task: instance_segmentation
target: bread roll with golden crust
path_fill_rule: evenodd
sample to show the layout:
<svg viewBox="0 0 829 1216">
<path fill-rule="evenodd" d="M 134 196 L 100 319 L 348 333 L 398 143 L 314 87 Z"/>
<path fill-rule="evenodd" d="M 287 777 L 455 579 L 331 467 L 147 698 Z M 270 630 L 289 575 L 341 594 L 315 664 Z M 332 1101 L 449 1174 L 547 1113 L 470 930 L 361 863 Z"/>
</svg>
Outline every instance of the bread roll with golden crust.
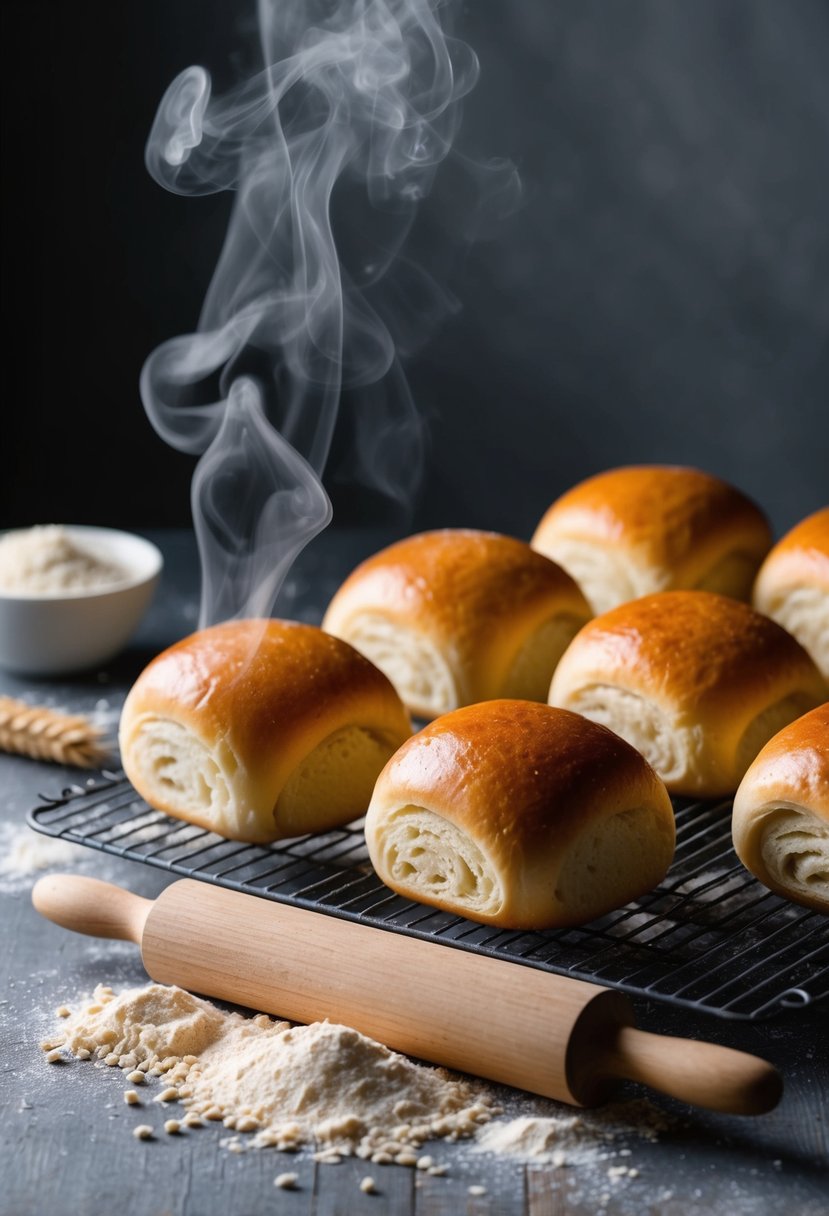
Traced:
<svg viewBox="0 0 829 1216">
<path fill-rule="evenodd" d="M 322 628 L 352 644 L 384 671 L 413 715 L 428 719 L 466 704 L 502 696 L 545 701 L 552 673 L 562 652 L 592 613 L 577 586 L 565 572 L 521 541 L 495 533 L 461 529 L 447 529 L 415 535 L 386 548 L 357 567 L 333 597 L 324 618 Z"/>
<path fill-rule="evenodd" d="M 578 634 L 560 662 L 551 685 L 550 702 L 603 723 L 634 745 L 656 769 L 672 793 L 707 798 L 732 794 L 758 751 L 778 730 L 825 699 L 826 688 L 818 670 L 801 646 L 778 625 L 737 600 L 703 591 L 671 591 L 632 601 L 594 619 Z"/>
<path fill-rule="evenodd" d="M 825 678 L 829 682 L 829 506 L 814 513 L 799 523 L 774 546 L 761 567 L 753 591 L 753 606 L 776 621 L 797 639 L 810 654 Z"/>
<path fill-rule="evenodd" d="M 652 465 L 612 469 L 583 481 L 554 502 L 540 521 L 530 544 L 562 566 L 579 584 L 597 615 L 634 598 L 669 589 L 703 589 L 748 601 L 753 579 L 772 539 L 768 522 L 756 505 L 734 487 L 713 476 L 692 468 Z"/>
<path fill-rule="evenodd" d="M 508 928 L 537 929 L 585 923 L 651 890 L 666 874 L 674 853 L 675 829 L 672 807 L 665 787 L 640 755 L 615 735 L 577 715 L 527 701 L 495 700 L 463 708 L 437 719 L 400 748 L 379 775 L 364 830 L 372 862 L 381 880 L 401 895 L 482 922 Z"/>
<path fill-rule="evenodd" d="M 734 800 L 732 828 L 734 846 L 739 859 L 765 886 L 783 897 L 825 913 L 829 913 L 829 701 L 785 727 L 766 744 L 743 777 Z"/>
<path fill-rule="evenodd" d="M 245 620 L 226 623 L 194 633 L 156 657 L 141 674 L 127 696 L 121 716 L 119 739 L 125 773 L 143 799 L 158 809 L 234 839 L 257 843 L 329 829 L 364 815 L 377 775 L 393 751 L 412 733 L 408 716 L 387 678 L 353 648 L 312 626 L 279 620 Z"/>
</svg>

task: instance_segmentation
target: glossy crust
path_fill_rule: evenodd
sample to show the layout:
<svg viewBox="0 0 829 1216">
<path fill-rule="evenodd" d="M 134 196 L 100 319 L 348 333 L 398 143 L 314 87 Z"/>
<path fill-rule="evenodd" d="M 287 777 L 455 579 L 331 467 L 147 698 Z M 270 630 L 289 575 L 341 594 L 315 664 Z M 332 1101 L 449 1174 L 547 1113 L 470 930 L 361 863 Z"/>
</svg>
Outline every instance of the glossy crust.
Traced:
<svg viewBox="0 0 829 1216">
<path fill-rule="evenodd" d="M 829 914 L 829 701 L 790 724 L 767 743 L 746 773 L 735 796 L 732 823 L 734 847 L 741 862 L 766 886 L 781 896 Z"/>
<path fill-rule="evenodd" d="M 814 513 L 795 526 L 772 548 L 759 571 L 753 591 L 753 607 L 769 616 L 791 632 L 810 654 L 825 677 L 829 681 L 829 506 Z"/>
<path fill-rule="evenodd" d="M 333 598 L 323 620 L 323 628 L 356 646 L 389 675 L 410 711 L 425 719 L 465 704 L 507 695 L 543 701 L 554 666 L 567 644 L 592 613 L 572 578 L 520 540 L 494 533 L 462 529 L 447 529 L 414 535 L 370 557 L 349 576 Z"/>
<path fill-rule="evenodd" d="M 705 589 L 748 600 L 755 572 L 771 544 L 771 532 L 765 516 L 751 500 L 726 482 L 696 469 L 675 466 L 647 465 L 612 469 L 581 482 L 554 502 L 540 521 L 530 544 L 565 567 L 581 585 L 596 612 L 602 612 L 630 599 L 667 589 Z"/>
<path fill-rule="evenodd" d="M 363 814 L 377 773 L 396 747 L 412 733 L 408 716 L 388 680 L 353 648 L 312 626 L 277 620 L 233 621 L 194 633 L 153 659 L 132 687 L 122 711 L 119 739 L 125 772 L 141 796 L 159 809 L 240 840 L 261 841 L 329 828 Z M 325 797 L 313 799 L 316 778 L 337 791 L 338 806 L 332 814 Z M 289 822 L 283 822 L 279 807 L 286 788 L 290 788 Z M 350 751 L 354 775 L 339 753 Z M 326 752 L 326 741 L 334 738 L 338 746 Z M 315 773 L 315 759 L 323 764 Z"/>
<path fill-rule="evenodd" d="M 673 793 L 709 797 L 732 794 L 756 753 L 776 731 L 825 699 L 827 687 L 812 661 L 793 638 L 773 622 L 737 600 L 700 591 L 661 592 L 623 605 L 595 619 L 582 629 L 564 655 L 552 681 L 549 701 L 605 723 L 642 750 Z"/>
<path fill-rule="evenodd" d="M 380 774 L 366 820 L 366 837 L 372 862 L 382 880 L 400 894 L 483 922 L 511 928 L 538 928 L 584 923 L 652 889 L 663 878 L 673 857 L 675 830 L 671 804 L 663 784 L 639 754 L 611 732 L 579 716 L 531 702 L 496 700 L 467 707 L 439 718 L 403 745 Z"/>
</svg>

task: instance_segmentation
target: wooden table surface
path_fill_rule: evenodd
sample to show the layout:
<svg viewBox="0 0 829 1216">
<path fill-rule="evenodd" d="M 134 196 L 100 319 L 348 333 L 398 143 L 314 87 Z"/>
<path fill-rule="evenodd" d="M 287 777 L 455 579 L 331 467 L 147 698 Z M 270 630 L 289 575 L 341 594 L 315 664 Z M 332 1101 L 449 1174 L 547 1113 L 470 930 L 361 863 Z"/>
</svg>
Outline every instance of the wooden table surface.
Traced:
<svg viewBox="0 0 829 1216">
<path fill-rule="evenodd" d="M 258 1216 L 263 1213 L 311 1216 L 462 1216 L 487 1213 L 493 1216 L 641 1216 L 764 1216 L 779 1213 L 822 1216 L 829 1210 L 829 1007 L 825 1003 L 759 1023 L 730 1022 L 649 1002 L 637 1002 L 638 1024 L 652 1031 L 707 1039 L 762 1055 L 780 1067 L 786 1082 L 784 1098 L 775 1112 L 753 1119 L 714 1115 L 649 1094 L 652 1104 L 672 1119 L 655 1143 L 630 1136 L 630 1156 L 561 1169 L 470 1152 L 467 1144 L 439 1144 L 432 1153 L 450 1166 L 446 1177 L 433 1177 L 402 1167 L 370 1166 L 354 1158 L 335 1166 L 316 1164 L 307 1150 L 289 1158 L 266 1150 L 234 1154 L 219 1146 L 225 1129 L 211 1126 L 187 1135 L 138 1142 L 129 1132 L 141 1120 L 140 1109 L 125 1106 L 121 1072 L 75 1062 L 47 1065 L 37 1044 L 55 1026 L 55 1007 L 82 997 L 101 981 L 119 988 L 147 980 L 134 945 L 76 937 L 40 919 L 31 908 L 29 892 L 36 875 L 3 870 L 2 858 L 23 830 L 26 812 L 41 798 L 79 780 L 78 771 L 0 754 L 0 919 L 3 947 L 0 959 L 3 1141 L 0 1163 L 0 1213 L 16 1216 Z M 105 670 L 70 679 L 35 681 L 0 674 L 0 693 L 93 714 L 115 725 L 122 697 L 146 661 L 166 645 L 196 627 L 198 566 L 189 533 L 150 534 L 165 551 L 165 573 L 155 602 L 132 645 Z M 296 615 L 315 621 L 336 584 L 357 560 L 387 540 L 378 533 L 340 531 L 324 534 L 300 560 L 293 574 L 297 590 Z M 151 897 L 170 880 L 161 870 L 81 848 L 71 867 L 116 882 Z M 612 1181 L 606 1170 L 621 1162 L 634 1163 L 639 1176 Z M 275 1189 L 274 1176 L 287 1169 L 299 1174 L 298 1190 Z M 378 1194 L 363 1194 L 358 1183 L 369 1172 L 376 1178 Z M 633 1084 L 620 1095 L 628 1100 L 644 1096 Z M 470 993 L 470 1016 L 485 1016 Z M 521 1095 L 503 1095 L 519 1109 Z"/>
</svg>

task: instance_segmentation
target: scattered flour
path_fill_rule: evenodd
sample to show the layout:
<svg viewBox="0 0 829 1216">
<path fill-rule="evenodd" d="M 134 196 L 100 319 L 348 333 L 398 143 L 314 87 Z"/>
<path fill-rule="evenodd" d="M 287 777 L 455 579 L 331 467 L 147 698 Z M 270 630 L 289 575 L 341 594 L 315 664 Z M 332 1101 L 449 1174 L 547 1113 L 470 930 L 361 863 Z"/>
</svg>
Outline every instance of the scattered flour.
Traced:
<svg viewBox="0 0 829 1216">
<path fill-rule="evenodd" d="M 106 986 L 98 986 L 91 1001 L 67 1019 L 42 1045 L 47 1053 L 61 1046 L 80 1059 L 93 1059 L 126 1071 L 132 1084 L 142 1072 L 145 1078 L 163 1076 L 164 1087 L 155 1102 L 181 1102 L 190 1112 L 240 1133 L 253 1133 L 252 1146 L 292 1150 L 305 1143 L 321 1147 L 326 1155 L 357 1155 L 381 1163 L 416 1161 L 419 1148 L 429 1138 L 468 1138 L 497 1112 L 482 1086 L 452 1077 L 447 1071 L 418 1064 L 349 1028 L 326 1021 L 298 1027 L 260 1015 L 250 1018 L 227 1012 L 176 987 L 153 984 L 115 994 Z M 236 1152 L 243 1145 L 235 1136 L 225 1146 Z"/>
<path fill-rule="evenodd" d="M 575 1165 L 609 1157 L 603 1150 L 610 1144 L 633 1137 L 641 1140 L 656 1141 L 660 1132 L 668 1129 L 673 1124 L 664 1113 L 647 1101 L 634 1101 L 613 1105 L 586 1113 L 543 1115 L 521 1115 L 511 1119 L 495 1121 L 479 1131 L 475 1151 L 496 1153 L 556 1166 Z M 615 1171 L 618 1175 L 629 1172 L 627 1167 L 616 1166 Z"/>
<path fill-rule="evenodd" d="M 81 1060 L 122 1069 L 130 1087 L 124 1100 L 144 1113 L 158 1108 L 161 1118 L 151 1132 L 190 1130 L 207 1122 L 220 1122 L 232 1133 L 219 1143 L 233 1153 L 268 1147 L 283 1151 L 311 1147 L 316 1162 L 335 1165 L 345 1156 L 357 1156 L 378 1164 L 400 1164 L 442 1175 L 447 1167 L 420 1151 L 427 1140 L 467 1141 L 471 1151 L 540 1165 L 598 1167 L 605 1184 L 637 1177 L 627 1140 L 653 1140 L 674 1122 L 645 1099 L 577 1113 L 553 1101 L 485 1085 L 412 1061 L 352 1029 L 327 1021 L 295 1026 L 261 1014 L 251 1017 L 224 1010 L 179 988 L 152 983 L 115 994 L 109 986 L 100 986 L 72 1012 L 59 1008 L 60 1024 L 41 1045 L 49 1060 L 59 1048 Z M 170 1103 L 181 1103 L 187 1113 L 173 1121 L 167 1116 Z"/>
<path fill-rule="evenodd" d="M 52 596 L 105 589 L 125 580 L 127 572 L 122 566 L 98 555 L 75 540 L 65 528 L 59 525 L 44 525 L 8 532 L 0 540 L 0 591 L 25 595 Z"/>
<path fill-rule="evenodd" d="M 585 1138 L 582 1134 L 585 1124 L 579 1115 L 558 1117 L 542 1117 L 524 1116 L 490 1125 L 479 1137 L 478 1150 L 532 1159 L 557 1165 L 565 1165 L 574 1153 L 584 1152 L 586 1145 Z M 594 1130 L 589 1137 L 589 1151 L 594 1149 L 597 1137 Z"/>
<path fill-rule="evenodd" d="M 0 892 L 11 893 L 28 888 L 37 874 L 52 868 L 75 867 L 82 866 L 89 858 L 91 850 L 84 846 L 72 844 L 64 840 L 47 836 L 33 830 L 26 825 L 7 824 L 0 825 Z"/>
</svg>

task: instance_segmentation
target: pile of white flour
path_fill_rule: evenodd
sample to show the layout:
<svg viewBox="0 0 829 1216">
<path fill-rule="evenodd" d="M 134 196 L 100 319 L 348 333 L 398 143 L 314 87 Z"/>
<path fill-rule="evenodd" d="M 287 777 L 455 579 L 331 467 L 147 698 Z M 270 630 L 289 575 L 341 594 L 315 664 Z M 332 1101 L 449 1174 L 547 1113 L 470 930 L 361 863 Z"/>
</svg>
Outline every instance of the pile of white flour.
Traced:
<svg viewBox="0 0 829 1216">
<path fill-rule="evenodd" d="M 254 1133 L 252 1144 L 290 1150 L 311 1143 L 325 1154 L 357 1155 L 381 1163 L 415 1164 L 421 1144 L 432 1138 L 458 1139 L 471 1136 L 497 1112 L 483 1087 L 454 1078 L 443 1070 L 417 1064 L 352 1029 L 325 1021 L 298 1027 L 260 1015 L 250 1018 L 223 1010 L 177 987 L 152 984 L 115 994 L 106 986 L 98 986 L 91 1002 L 68 1014 L 65 1024 L 41 1046 L 55 1059 L 61 1047 L 78 1057 L 120 1067 L 134 1086 L 159 1077 L 160 1093 L 152 1100 L 161 1104 L 180 1103 L 187 1111 L 186 1123 L 219 1120 L 235 1132 Z"/>
<path fill-rule="evenodd" d="M 151 1110 L 161 1117 L 137 1126 L 132 1133 L 146 1140 L 161 1132 L 177 1134 L 216 1120 L 233 1133 L 220 1142 L 231 1151 L 269 1147 L 289 1152 L 308 1145 L 318 1161 L 333 1164 L 352 1154 L 378 1164 L 414 1165 L 438 1175 L 448 1168 L 421 1151 L 427 1140 L 469 1141 L 471 1151 L 554 1166 L 598 1167 L 600 1180 L 617 1183 L 638 1176 L 626 1140 L 653 1140 L 672 1122 L 645 1099 L 585 1113 L 574 1112 L 551 1101 L 511 1091 L 503 1098 L 482 1082 L 461 1079 L 439 1068 L 418 1064 L 350 1028 L 325 1021 L 297 1027 L 262 1014 L 249 1017 L 224 1010 L 177 987 L 152 983 L 116 994 L 107 985 L 96 988 L 92 999 L 57 1011 L 64 1020 L 42 1046 L 49 1062 L 58 1062 L 68 1052 L 78 1059 L 123 1070 L 128 1086 L 123 1098 L 146 1118 Z"/>
</svg>

